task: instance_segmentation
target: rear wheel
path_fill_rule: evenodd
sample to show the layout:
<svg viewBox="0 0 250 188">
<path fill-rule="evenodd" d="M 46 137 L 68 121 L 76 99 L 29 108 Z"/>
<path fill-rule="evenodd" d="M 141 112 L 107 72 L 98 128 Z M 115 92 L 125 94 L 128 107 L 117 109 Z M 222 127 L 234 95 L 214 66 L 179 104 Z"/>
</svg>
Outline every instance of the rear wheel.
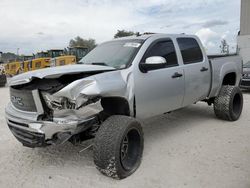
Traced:
<svg viewBox="0 0 250 188">
<path fill-rule="evenodd" d="M 241 90 L 236 86 L 222 86 L 221 90 L 218 96 L 215 98 L 214 103 L 214 111 L 216 116 L 221 119 L 230 121 L 234 121 L 238 120 L 241 115 L 243 106 L 243 96 Z"/>
<path fill-rule="evenodd" d="M 125 178 L 135 172 L 140 165 L 143 151 L 143 132 L 140 123 L 133 118 L 125 116 L 110 116 L 101 126 L 96 135 L 94 143 L 94 161 L 96 165 L 100 172 L 104 174 L 113 178 L 120 179 Z"/>
</svg>

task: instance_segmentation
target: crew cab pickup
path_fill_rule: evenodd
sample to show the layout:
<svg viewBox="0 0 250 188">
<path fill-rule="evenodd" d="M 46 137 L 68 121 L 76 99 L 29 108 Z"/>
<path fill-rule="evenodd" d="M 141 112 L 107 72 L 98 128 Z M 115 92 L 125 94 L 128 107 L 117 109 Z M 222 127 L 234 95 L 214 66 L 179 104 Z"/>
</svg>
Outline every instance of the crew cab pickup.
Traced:
<svg viewBox="0 0 250 188">
<path fill-rule="evenodd" d="M 68 141 L 75 143 L 94 138 L 93 145 L 94 161 L 98 169 L 104 174 L 114 178 L 121 179 L 126 177 L 133 173 L 140 165 L 143 152 L 143 134 L 141 120 L 188 106 L 199 101 L 203 101 L 214 105 L 215 115 L 222 120 L 237 121 L 241 114 L 243 105 L 242 94 L 238 86 L 240 82 L 242 71 L 242 62 L 239 56 L 219 57 L 208 57 L 198 37 L 190 35 L 182 35 L 153 34 L 121 38 L 103 43 L 98 46 L 80 60 L 79 64 L 44 69 L 26 73 L 13 77 L 10 83 L 10 95 L 11 101 L 6 108 L 6 115 L 7 123 L 12 133 L 24 146 L 33 147 L 42 147 L 54 144 L 59 144 Z"/>
</svg>

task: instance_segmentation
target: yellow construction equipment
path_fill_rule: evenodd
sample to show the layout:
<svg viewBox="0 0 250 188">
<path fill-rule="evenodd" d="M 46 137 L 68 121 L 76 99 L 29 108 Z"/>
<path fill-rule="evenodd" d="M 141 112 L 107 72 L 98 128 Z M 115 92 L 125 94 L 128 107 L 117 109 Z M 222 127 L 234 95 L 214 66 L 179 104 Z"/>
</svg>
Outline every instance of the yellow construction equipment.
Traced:
<svg viewBox="0 0 250 188">
<path fill-rule="evenodd" d="M 53 49 L 49 50 L 46 52 L 38 52 L 36 55 L 32 56 L 24 56 L 22 57 L 22 61 L 17 61 L 17 60 L 3 65 L 6 73 L 6 75 L 13 76 L 22 73 L 48 67 L 67 65 L 71 64 L 75 64 L 88 53 L 88 48 L 82 47 L 70 47 L 66 50 L 58 49 Z"/>
<path fill-rule="evenodd" d="M 44 68 L 49 67 L 50 67 L 50 57 L 48 52 L 45 52 L 41 51 L 43 52 L 39 52 L 35 55 L 34 59 L 26 61 L 25 63 L 26 65 L 26 69 L 24 70 L 28 71 L 31 71 Z"/>
<path fill-rule="evenodd" d="M 13 76 L 18 74 L 18 70 L 19 71 L 21 66 L 20 61 L 15 61 L 5 64 L 4 65 L 5 70 L 5 74 L 9 76 Z"/>
<path fill-rule="evenodd" d="M 61 53 L 61 55 L 56 56 L 58 57 L 53 57 L 51 60 L 51 65 L 52 67 L 56 66 L 60 66 L 72 64 L 76 64 L 76 62 L 77 62 L 88 53 L 88 48 L 82 47 L 71 47 L 67 49 L 69 50 L 60 51 Z"/>
<path fill-rule="evenodd" d="M 26 72 L 31 71 L 48 67 L 50 67 L 50 58 L 48 54 L 48 52 L 45 52 L 41 51 L 43 52 L 38 52 L 36 55 L 32 56 L 23 56 L 25 57 L 23 62 L 21 64 L 21 68 L 19 73 L 24 72 Z"/>
<path fill-rule="evenodd" d="M 10 64 L 6 63 L 4 64 L 3 64 L 6 76 L 7 75 L 9 75 L 9 65 Z"/>
<path fill-rule="evenodd" d="M 66 63 L 64 62 L 60 59 L 57 58 L 64 55 L 64 50 L 60 49 L 52 49 L 48 51 L 50 57 L 51 57 L 50 61 L 50 65 L 51 67 L 58 66 L 59 66 L 60 63 Z M 61 61 L 63 62 L 60 62 Z"/>
<path fill-rule="evenodd" d="M 21 73 L 29 71 L 29 65 L 31 62 L 33 58 L 33 56 L 23 56 L 23 59 L 20 63 L 20 69 L 18 70 L 18 74 Z"/>
</svg>

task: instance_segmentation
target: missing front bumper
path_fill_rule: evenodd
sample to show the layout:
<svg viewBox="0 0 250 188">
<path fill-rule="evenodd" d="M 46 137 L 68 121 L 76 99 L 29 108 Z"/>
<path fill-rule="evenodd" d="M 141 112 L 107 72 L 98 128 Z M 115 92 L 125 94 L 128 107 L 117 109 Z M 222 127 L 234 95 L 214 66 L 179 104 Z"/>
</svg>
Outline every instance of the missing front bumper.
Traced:
<svg viewBox="0 0 250 188">
<path fill-rule="evenodd" d="M 13 112 L 6 107 L 6 117 L 7 123 L 10 129 L 13 134 L 17 139 L 19 141 L 25 146 L 30 147 L 44 147 L 48 145 L 64 143 L 66 141 L 72 136 L 80 133 L 85 131 L 90 128 L 90 127 L 99 123 L 99 119 L 98 119 L 97 115 L 82 119 L 77 120 L 63 119 L 51 121 L 38 121 L 26 118 L 17 117 L 12 113 Z"/>
<path fill-rule="evenodd" d="M 36 147 L 44 147 L 48 145 L 50 145 L 45 142 L 45 135 L 40 133 L 33 132 L 18 128 L 14 127 L 10 125 L 8 125 L 12 133 L 16 138 L 19 142 L 21 142 L 24 146 L 33 148 Z"/>
</svg>

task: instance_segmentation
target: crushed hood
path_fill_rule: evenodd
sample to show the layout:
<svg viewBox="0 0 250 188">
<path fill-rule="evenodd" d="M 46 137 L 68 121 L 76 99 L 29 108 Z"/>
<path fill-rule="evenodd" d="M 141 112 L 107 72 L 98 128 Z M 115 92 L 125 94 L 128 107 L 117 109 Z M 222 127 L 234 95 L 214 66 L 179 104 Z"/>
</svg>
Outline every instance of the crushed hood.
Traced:
<svg viewBox="0 0 250 188">
<path fill-rule="evenodd" d="M 12 78 L 10 81 L 9 85 L 11 86 L 29 83 L 30 82 L 35 78 L 41 78 L 39 79 L 48 78 L 57 78 L 63 75 L 70 74 L 85 73 L 94 72 L 98 72 L 115 70 L 115 68 L 106 66 L 94 65 L 78 64 L 76 65 L 69 65 L 58 67 L 47 68 L 38 70 L 32 71 L 18 75 Z"/>
</svg>

